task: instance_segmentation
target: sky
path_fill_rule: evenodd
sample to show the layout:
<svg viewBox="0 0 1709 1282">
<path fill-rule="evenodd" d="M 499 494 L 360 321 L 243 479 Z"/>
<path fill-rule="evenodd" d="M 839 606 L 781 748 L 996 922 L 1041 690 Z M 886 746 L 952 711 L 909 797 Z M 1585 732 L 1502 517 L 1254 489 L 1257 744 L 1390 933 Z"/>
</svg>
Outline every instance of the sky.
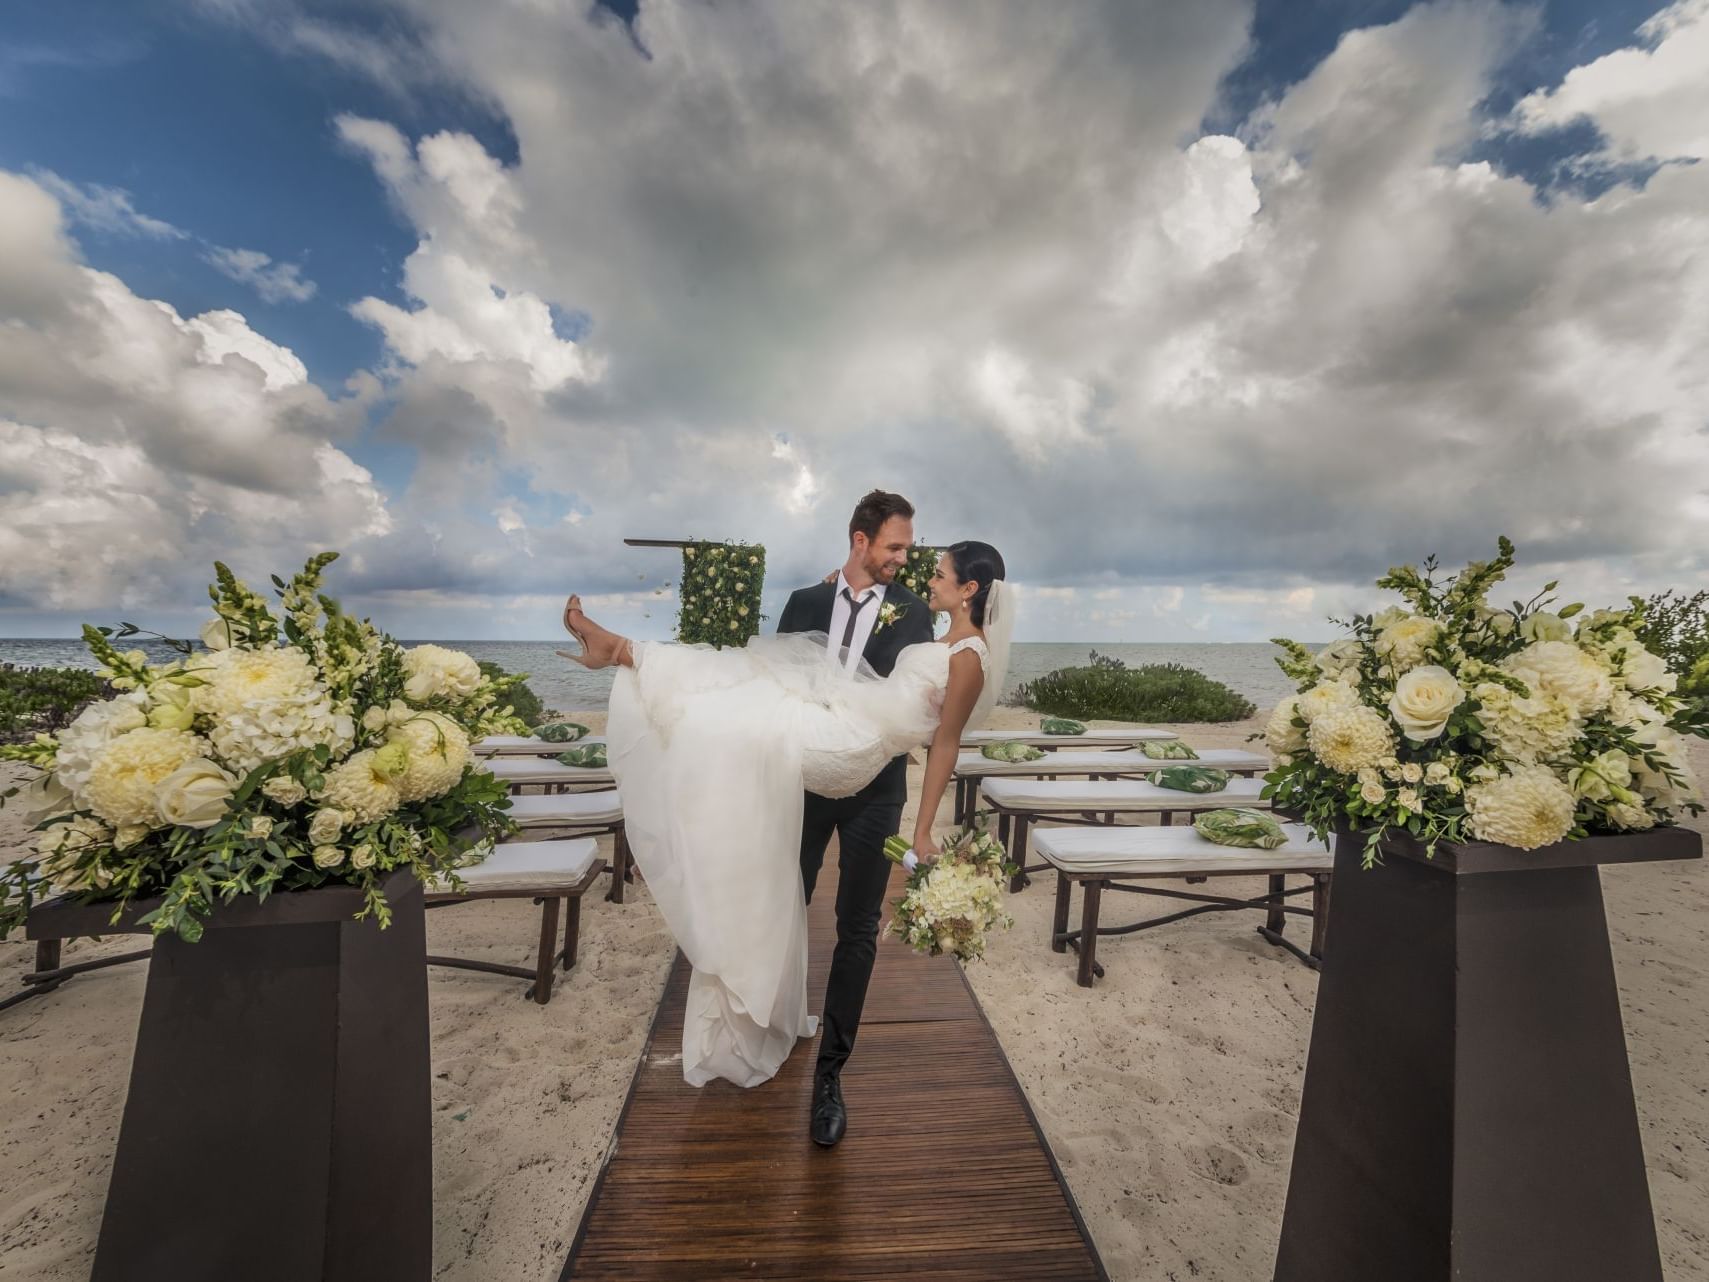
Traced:
<svg viewBox="0 0 1709 1282">
<path fill-rule="evenodd" d="M 1558 578 L 1566 599 L 1617 605 L 1628 593 L 1709 587 L 1709 117 L 1709 3 L 1359 3 L 1354 0 L 924 4 L 390 0 L 14 0 L 0 11 L 0 636 L 73 636 L 84 620 L 193 631 L 216 558 L 259 586 L 326 547 L 342 551 L 327 588 L 400 637 L 551 639 L 569 590 L 620 631 L 665 637 L 675 616 L 673 554 L 623 546 L 624 537 L 735 539 L 768 547 L 767 609 L 842 562 L 852 504 L 875 485 L 909 496 L 922 542 L 980 538 L 1002 549 L 1020 599 L 1019 640 L 1238 641 L 1335 636 L 1330 619 L 1388 604 L 1370 583 L 1389 566 L 1434 555 L 1449 567 L 1517 542 L 1516 597 Z"/>
</svg>

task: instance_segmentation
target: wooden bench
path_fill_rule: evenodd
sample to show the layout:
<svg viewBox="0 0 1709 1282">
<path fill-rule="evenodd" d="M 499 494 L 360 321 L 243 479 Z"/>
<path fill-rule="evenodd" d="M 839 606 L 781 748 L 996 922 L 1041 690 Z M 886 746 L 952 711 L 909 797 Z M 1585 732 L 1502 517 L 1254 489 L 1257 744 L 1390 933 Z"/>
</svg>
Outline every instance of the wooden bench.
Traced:
<svg viewBox="0 0 1709 1282">
<path fill-rule="evenodd" d="M 1133 933 L 1205 913 L 1247 909 L 1265 911 L 1266 921 L 1258 933 L 1315 969 L 1323 955 L 1333 858 L 1326 844 L 1316 841 L 1302 824 L 1282 824 L 1289 841 L 1276 850 L 1227 847 L 1208 841 L 1190 827 L 1138 826 L 1046 828 L 1035 833 L 1035 847 L 1058 874 L 1051 940 L 1053 952 L 1074 948 L 1079 953 L 1077 983 L 1086 988 L 1105 973 L 1096 958 L 1097 937 Z M 1126 925 L 1106 928 L 1098 923 L 1104 889 L 1192 902 L 1196 907 Z M 1269 892 L 1255 898 L 1237 898 L 1131 883 L 1180 878 L 1195 885 L 1215 876 L 1267 876 Z M 1313 926 L 1310 950 L 1302 950 L 1283 934 L 1287 914 L 1311 917 Z M 1072 889 L 1077 882 L 1082 886 L 1081 928 L 1068 930 Z M 1288 875 L 1305 875 L 1309 883 L 1291 890 L 1284 886 Z M 1286 899 L 1310 892 L 1311 909 L 1286 903 Z"/>
<path fill-rule="evenodd" d="M 427 955 L 427 964 L 518 977 L 532 981 L 523 994 L 542 1005 L 550 1001 L 557 962 L 568 972 L 578 958 L 581 897 L 605 869 L 605 861 L 597 856 L 597 842 L 591 836 L 557 840 L 499 843 L 487 860 L 457 871 L 464 887 L 459 891 L 443 881 L 427 885 L 425 899 L 429 910 L 484 899 L 527 898 L 541 904 L 541 921 L 535 965 L 531 968 L 456 957 Z M 555 950 L 560 905 L 566 911 L 562 950 Z"/>
<path fill-rule="evenodd" d="M 571 742 L 553 743 L 531 736 L 501 735 L 490 735 L 471 743 L 471 749 L 475 756 L 484 758 L 501 757 L 555 757 L 568 748 L 606 742 L 602 736 L 591 736 Z"/>
<path fill-rule="evenodd" d="M 522 831 L 567 830 L 574 836 L 595 837 L 608 834 L 613 837 L 612 882 L 606 897 L 610 902 L 623 903 L 625 884 L 633 881 L 633 869 L 621 802 L 617 790 L 555 794 L 530 794 L 513 796 L 507 813 Z"/>
<path fill-rule="evenodd" d="M 1030 762 L 1006 762 L 991 760 L 978 751 L 960 752 L 952 776 L 955 786 L 954 814 L 957 824 L 967 824 L 973 815 L 980 784 L 988 778 L 1047 778 L 1074 777 L 1100 779 L 1134 778 L 1171 765 L 1196 765 L 1212 767 L 1242 776 L 1267 772 L 1272 764 L 1268 755 L 1237 749 L 1202 749 L 1195 760 L 1155 760 L 1136 750 L 1099 751 L 1093 750 L 1062 750 Z"/>
<path fill-rule="evenodd" d="M 541 786 L 552 792 L 563 792 L 573 789 L 612 789 L 616 782 L 609 768 L 577 767 L 564 765 L 549 757 L 490 757 L 479 763 L 478 768 L 483 769 L 508 785 L 512 793 L 524 786 Z"/>
<path fill-rule="evenodd" d="M 985 807 L 998 818 L 998 834 L 1017 870 L 1009 887 L 1014 894 L 1031 882 L 1028 874 L 1049 869 L 1048 863 L 1027 864 L 1029 828 L 1040 821 L 1060 824 L 1106 826 L 1116 824 L 1118 815 L 1159 814 L 1162 825 L 1170 825 L 1176 812 L 1191 816 L 1211 810 L 1235 806 L 1269 810 L 1271 801 L 1260 796 L 1264 781 L 1253 778 L 1234 778 L 1221 792 L 1193 793 L 1159 787 L 1146 780 L 1101 781 L 1010 779 L 986 779 L 979 794 Z"/>
</svg>

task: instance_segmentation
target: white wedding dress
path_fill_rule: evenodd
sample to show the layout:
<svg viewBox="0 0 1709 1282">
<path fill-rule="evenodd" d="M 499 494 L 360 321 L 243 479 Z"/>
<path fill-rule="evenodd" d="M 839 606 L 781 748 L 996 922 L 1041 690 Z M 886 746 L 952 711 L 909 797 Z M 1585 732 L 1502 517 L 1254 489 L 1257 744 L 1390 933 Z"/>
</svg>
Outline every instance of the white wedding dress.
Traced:
<svg viewBox="0 0 1709 1282">
<path fill-rule="evenodd" d="M 693 969 L 683 1030 L 683 1075 L 694 1086 L 721 1077 L 746 1088 L 773 1077 L 798 1038 L 813 1036 L 817 1021 L 806 1009 L 807 927 L 799 864 L 804 789 L 835 798 L 859 792 L 892 758 L 928 742 L 939 720 L 952 651 L 973 648 L 988 669 L 989 655 L 981 639 L 912 645 L 901 651 L 888 680 L 866 669 L 849 675 L 828 656 L 824 633 L 756 637 L 742 650 L 653 643 L 634 644 L 634 669 L 620 668 L 612 694 L 607 733 L 609 762 L 620 790 L 630 848 L 652 896 Z"/>
</svg>

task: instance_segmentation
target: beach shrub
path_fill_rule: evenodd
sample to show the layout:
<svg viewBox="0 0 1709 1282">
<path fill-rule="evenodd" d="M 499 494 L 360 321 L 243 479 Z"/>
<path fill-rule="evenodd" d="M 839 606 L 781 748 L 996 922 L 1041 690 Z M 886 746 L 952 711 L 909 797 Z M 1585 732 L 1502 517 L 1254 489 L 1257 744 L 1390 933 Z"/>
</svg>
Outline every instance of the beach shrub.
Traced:
<svg viewBox="0 0 1709 1282">
<path fill-rule="evenodd" d="M 40 732 L 52 732 L 65 726 L 91 701 L 108 693 L 105 682 L 93 671 L 76 668 L 23 668 L 0 667 L 0 739 L 25 738 Z"/>
<path fill-rule="evenodd" d="M 548 713 L 541 700 L 526 683 L 530 674 L 524 673 L 513 676 L 497 663 L 482 660 L 478 664 L 479 670 L 500 692 L 500 703 L 509 703 L 513 714 L 531 728 L 540 725 Z"/>
<path fill-rule="evenodd" d="M 1145 723 L 1154 722 L 1188 723 L 1238 721 L 1255 715 L 1255 706 L 1237 692 L 1195 670 L 1178 664 L 1151 664 L 1129 669 L 1121 660 L 1091 652 L 1089 666 L 1060 668 L 1017 688 L 1015 699 L 1025 706 L 1045 714 L 1084 720 L 1103 719 Z"/>
<path fill-rule="evenodd" d="M 707 644 L 717 647 L 744 646 L 758 632 L 763 616 L 760 610 L 766 555 L 764 546 L 739 543 L 694 542 L 682 548 L 683 568 L 680 588 L 681 602 L 677 634 L 679 642 Z"/>
</svg>

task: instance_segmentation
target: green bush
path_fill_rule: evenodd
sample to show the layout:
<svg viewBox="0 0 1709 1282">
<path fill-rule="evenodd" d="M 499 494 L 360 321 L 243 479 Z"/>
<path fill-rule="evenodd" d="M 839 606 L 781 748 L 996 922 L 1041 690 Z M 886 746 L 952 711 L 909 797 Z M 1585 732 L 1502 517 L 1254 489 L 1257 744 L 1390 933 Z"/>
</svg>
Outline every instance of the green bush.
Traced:
<svg viewBox="0 0 1709 1282">
<path fill-rule="evenodd" d="M 1635 632 L 1644 646 L 1665 660 L 1670 670 L 1680 677 L 1679 693 L 1683 695 L 1709 695 L 1709 590 L 1700 590 L 1688 598 L 1670 589 L 1645 599 L 1631 597 L 1632 604 L 1644 610 L 1645 621 Z"/>
<path fill-rule="evenodd" d="M 39 732 L 52 732 L 68 724 L 90 701 L 110 693 L 101 678 L 92 671 L 75 668 L 20 669 L 0 665 L 0 740 L 25 739 Z"/>
<path fill-rule="evenodd" d="M 1061 668 L 1018 688 L 1015 698 L 1027 707 L 1052 716 L 1143 722 L 1219 722 L 1240 720 L 1253 716 L 1257 710 L 1249 700 L 1199 672 L 1177 664 L 1144 665 L 1130 670 L 1119 660 L 1093 652 L 1089 666 Z"/>
<path fill-rule="evenodd" d="M 531 728 L 539 725 L 548 714 L 539 698 L 526 683 L 529 674 L 524 673 L 515 677 L 514 682 L 504 690 L 499 700 L 499 704 L 509 703 L 515 714 Z M 500 665 L 487 661 L 479 661 L 478 666 L 484 676 L 495 681 L 511 676 Z"/>
</svg>

